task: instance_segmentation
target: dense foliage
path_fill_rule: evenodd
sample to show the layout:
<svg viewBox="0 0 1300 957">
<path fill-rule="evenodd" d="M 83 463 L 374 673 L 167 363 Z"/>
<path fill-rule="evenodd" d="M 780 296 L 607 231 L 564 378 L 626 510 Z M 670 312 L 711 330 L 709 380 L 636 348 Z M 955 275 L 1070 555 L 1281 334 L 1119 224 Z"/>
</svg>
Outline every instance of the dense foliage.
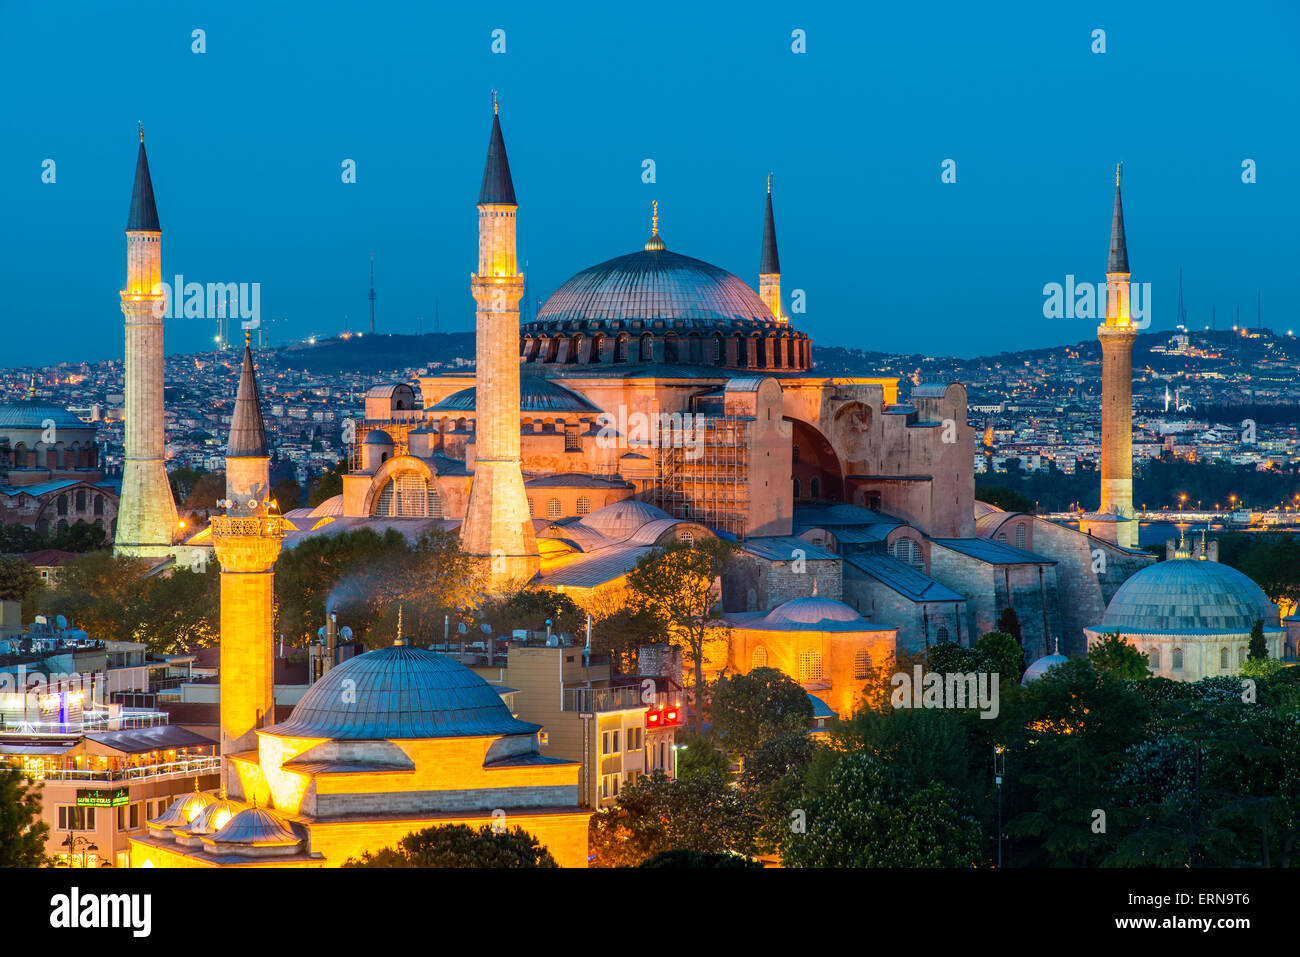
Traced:
<svg viewBox="0 0 1300 957">
<path fill-rule="evenodd" d="M 351 858 L 341 866 L 347 868 L 558 868 L 552 855 L 530 834 L 518 827 L 512 828 L 484 826 L 476 830 L 466 825 L 458 824 L 431 827 L 408 835 L 400 840 L 396 848 L 386 847 L 376 852 L 364 852 L 360 859 Z"/>
</svg>

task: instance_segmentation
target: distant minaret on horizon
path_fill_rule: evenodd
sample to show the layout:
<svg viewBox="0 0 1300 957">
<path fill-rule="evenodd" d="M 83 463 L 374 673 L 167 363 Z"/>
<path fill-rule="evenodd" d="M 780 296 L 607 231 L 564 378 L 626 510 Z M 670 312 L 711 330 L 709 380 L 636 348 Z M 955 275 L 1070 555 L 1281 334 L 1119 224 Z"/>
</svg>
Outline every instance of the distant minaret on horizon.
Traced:
<svg viewBox="0 0 1300 957">
<path fill-rule="evenodd" d="M 127 226 L 127 282 L 119 297 L 125 318 L 124 371 L 125 415 L 124 463 L 113 554 L 126 557 L 163 558 L 170 556 L 178 527 L 177 513 L 165 465 L 164 366 L 163 320 L 166 305 L 161 280 L 161 233 L 141 126 L 136 168 Z"/>
</svg>

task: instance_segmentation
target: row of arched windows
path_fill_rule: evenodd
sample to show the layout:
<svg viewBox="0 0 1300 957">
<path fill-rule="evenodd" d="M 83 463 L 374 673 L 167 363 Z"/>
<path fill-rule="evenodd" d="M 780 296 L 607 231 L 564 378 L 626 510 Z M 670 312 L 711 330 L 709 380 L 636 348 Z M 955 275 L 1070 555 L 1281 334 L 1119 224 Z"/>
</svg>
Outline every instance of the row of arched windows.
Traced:
<svg viewBox="0 0 1300 957">
<path fill-rule="evenodd" d="M 526 362 L 550 363 L 566 365 L 654 361 L 657 357 L 655 343 L 660 343 L 661 356 L 663 362 L 726 367 L 805 370 L 811 366 L 811 342 L 806 336 L 784 332 L 765 335 L 757 332 L 750 335 L 692 334 L 681 336 L 670 333 L 659 338 L 649 333 L 642 334 L 634 346 L 628 333 L 620 333 L 610 345 L 605 334 L 564 336 L 526 335 L 521 339 L 521 353 Z"/>
</svg>

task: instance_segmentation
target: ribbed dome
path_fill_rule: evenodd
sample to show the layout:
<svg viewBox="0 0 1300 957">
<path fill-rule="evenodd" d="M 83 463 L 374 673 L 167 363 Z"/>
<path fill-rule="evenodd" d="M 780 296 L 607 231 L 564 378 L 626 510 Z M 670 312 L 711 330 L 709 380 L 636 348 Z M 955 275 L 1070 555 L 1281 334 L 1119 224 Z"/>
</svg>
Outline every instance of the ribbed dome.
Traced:
<svg viewBox="0 0 1300 957">
<path fill-rule="evenodd" d="M 1035 661 L 1028 667 L 1022 676 L 1021 685 L 1025 685 L 1032 681 L 1042 677 L 1052 668 L 1068 661 L 1068 657 L 1060 654 L 1050 654 Z"/>
<path fill-rule="evenodd" d="M 301 840 L 280 818 L 264 808 L 253 807 L 244 809 L 235 814 L 220 830 L 211 835 L 210 841 L 217 844 L 234 844 L 260 846 L 286 846 L 299 844 Z"/>
<path fill-rule="evenodd" d="M 540 726 L 517 720 L 492 686 L 466 667 L 444 655 L 405 646 L 393 646 L 354 657 L 327 672 L 301 699 L 288 721 L 268 728 L 269 733 L 286 736 L 355 740 L 409 739 L 438 737 L 534 734 Z"/>
<path fill-rule="evenodd" d="M 379 429 L 375 429 L 368 432 L 363 441 L 363 445 L 394 445 L 392 437 L 386 431 Z"/>
<path fill-rule="evenodd" d="M 1157 563 L 1136 573 L 1121 585 L 1108 606 L 1099 629 L 1105 631 L 1113 629 L 1128 633 L 1140 632 L 1193 634 L 1211 632 L 1248 633 L 1256 621 L 1262 619 L 1266 626 L 1278 626 L 1278 611 L 1262 590 L 1248 577 L 1230 566 L 1218 562 L 1187 559 L 1174 559 Z"/>
<path fill-rule="evenodd" d="M 790 600 L 778 606 L 761 619 L 759 627 L 775 630 L 832 631 L 847 631 L 868 630 L 871 626 L 856 610 L 839 601 L 821 596 L 810 596 Z"/>
<path fill-rule="evenodd" d="M 596 413 L 600 410 L 580 395 L 548 379 L 537 376 L 526 375 L 521 377 L 520 390 L 520 412 L 563 412 Z M 476 407 L 476 389 L 472 387 L 451 394 L 434 405 L 430 411 L 441 412 L 474 412 Z"/>
<path fill-rule="evenodd" d="M 747 284 L 734 275 L 709 263 L 666 250 L 643 250 L 585 269 L 562 284 L 540 309 L 534 321 L 525 325 L 525 331 L 547 332 L 548 323 L 599 320 L 685 320 L 687 328 L 712 328 L 720 323 L 725 325 L 775 322 L 771 312 Z"/>
<path fill-rule="evenodd" d="M 37 400 L 26 400 L 0 407 L 0 428 L 28 429 L 41 430 L 47 427 L 44 423 L 48 420 L 53 420 L 56 429 L 70 429 L 88 431 L 93 431 L 95 426 L 82 420 L 68 410 L 57 405 Z"/>
<path fill-rule="evenodd" d="M 164 814 L 152 821 L 147 822 L 150 826 L 163 827 L 185 826 L 194 821 L 206 807 L 216 802 L 216 798 L 209 794 L 196 790 L 177 799 Z"/>
<path fill-rule="evenodd" d="M 599 532 L 609 538 L 619 539 L 628 537 L 642 526 L 650 522 L 671 517 L 667 512 L 649 503 L 631 499 L 626 499 L 598 509 L 582 519 L 582 524 Z"/>
<path fill-rule="evenodd" d="M 189 829 L 192 834 L 210 834 L 220 830 L 237 814 L 246 808 L 246 805 L 227 799 L 217 799 L 205 806 L 191 822 Z"/>
</svg>

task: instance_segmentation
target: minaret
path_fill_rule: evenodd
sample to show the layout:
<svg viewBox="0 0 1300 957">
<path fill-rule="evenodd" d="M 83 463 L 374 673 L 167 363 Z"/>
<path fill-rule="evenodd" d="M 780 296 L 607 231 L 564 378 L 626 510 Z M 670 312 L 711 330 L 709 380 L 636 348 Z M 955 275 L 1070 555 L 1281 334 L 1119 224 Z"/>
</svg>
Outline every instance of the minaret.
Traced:
<svg viewBox="0 0 1300 957">
<path fill-rule="evenodd" d="M 771 173 L 767 180 L 767 190 L 765 218 L 759 280 L 759 297 L 768 307 L 775 319 L 782 323 L 788 323 L 788 318 L 783 314 L 781 306 L 780 271 L 771 194 Z"/>
<path fill-rule="evenodd" d="M 1102 419 L 1099 514 L 1106 520 L 1093 524 L 1092 532 L 1128 548 L 1135 547 L 1138 528 L 1133 509 L 1132 454 L 1132 349 L 1137 334 L 1130 321 L 1130 270 L 1127 253 L 1120 184 L 1122 167 L 1117 165 L 1110 249 L 1107 270 L 1107 296 L 1106 317 L 1098 332 L 1102 353 Z M 1108 530 L 1112 525 L 1114 533 L 1113 539 Z"/>
<path fill-rule="evenodd" d="M 489 559 L 488 591 L 495 594 L 529 581 L 539 570 L 540 562 L 520 465 L 520 382 L 519 303 L 523 293 L 523 279 L 517 269 L 516 242 L 516 201 L 494 95 L 494 118 L 478 204 L 479 220 L 479 271 L 471 277 L 472 293 L 477 303 L 475 464 L 467 510 L 461 529 L 462 544 L 467 553 Z"/>
<path fill-rule="evenodd" d="M 211 519 L 213 545 L 221 569 L 220 712 L 222 756 L 226 757 L 258 748 L 255 730 L 273 722 L 273 574 L 283 535 L 281 522 L 270 499 L 269 457 L 248 332 L 226 456 L 226 514 Z M 237 797 L 248 799 L 244 783 L 231 778 L 229 760 L 222 760 L 222 783 Z"/>
<path fill-rule="evenodd" d="M 163 324 L 166 304 L 161 282 L 161 233 L 141 127 L 136 172 L 127 227 L 127 284 L 121 295 L 121 307 L 125 317 L 125 458 L 114 546 L 117 556 L 159 558 L 170 556 L 178 520 L 165 465 L 164 374 Z"/>
</svg>

